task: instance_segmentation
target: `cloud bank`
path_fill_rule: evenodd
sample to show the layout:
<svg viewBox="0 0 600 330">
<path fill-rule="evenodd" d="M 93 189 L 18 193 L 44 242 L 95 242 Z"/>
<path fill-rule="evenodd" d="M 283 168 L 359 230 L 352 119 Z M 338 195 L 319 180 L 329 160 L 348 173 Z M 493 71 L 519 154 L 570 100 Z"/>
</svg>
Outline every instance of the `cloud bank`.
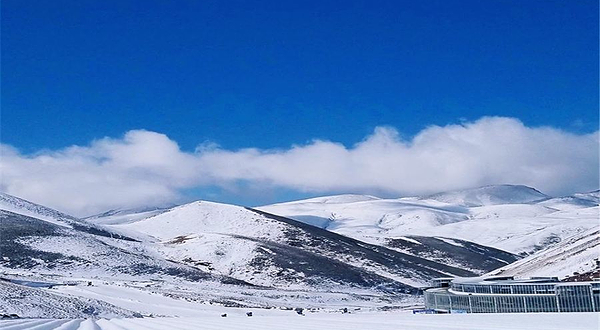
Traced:
<svg viewBox="0 0 600 330">
<path fill-rule="evenodd" d="M 0 190 L 77 215 L 87 215 L 112 208 L 162 204 L 177 201 L 184 189 L 213 186 L 228 188 L 243 184 L 266 188 L 282 188 L 318 194 L 349 192 L 379 192 L 383 194 L 405 196 L 504 183 L 529 185 L 551 195 L 558 195 L 598 189 L 599 173 L 599 133 L 578 135 L 549 127 L 528 127 L 515 118 L 485 117 L 473 122 L 443 126 L 430 126 L 408 140 L 403 140 L 393 127 L 377 127 L 370 136 L 350 147 L 330 141 L 315 140 L 305 145 L 294 145 L 287 149 L 267 150 L 255 149 L 225 150 L 215 145 L 202 144 L 193 152 L 183 152 L 175 141 L 160 133 L 142 130 L 131 130 L 121 138 L 105 138 L 91 142 L 88 146 L 74 146 L 59 150 L 42 151 L 27 155 L 8 145 L 0 145 L 2 179 Z"/>
</svg>

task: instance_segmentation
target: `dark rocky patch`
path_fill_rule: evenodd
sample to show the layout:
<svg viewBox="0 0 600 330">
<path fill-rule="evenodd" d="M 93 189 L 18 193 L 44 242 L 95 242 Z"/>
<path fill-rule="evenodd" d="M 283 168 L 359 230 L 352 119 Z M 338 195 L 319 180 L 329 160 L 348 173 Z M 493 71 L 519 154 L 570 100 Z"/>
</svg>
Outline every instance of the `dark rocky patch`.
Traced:
<svg viewBox="0 0 600 330">
<path fill-rule="evenodd" d="M 129 237 L 123 235 L 108 231 L 108 230 L 91 225 L 73 222 L 69 224 L 76 230 L 90 234 L 100 236 L 107 237 L 129 241 L 134 242 L 139 242 L 139 241 Z"/>
<path fill-rule="evenodd" d="M 443 277 L 451 274 L 457 276 L 475 276 L 473 272 L 393 250 L 380 246 L 366 243 L 291 219 L 252 209 L 249 210 L 271 219 L 285 223 L 289 225 L 285 230 L 285 241 L 280 243 L 260 241 L 262 246 L 274 253 L 260 253 L 253 262 L 255 267 L 274 265 L 289 272 L 284 271 L 279 276 L 291 276 L 290 280 L 302 272 L 309 282 L 312 277 L 319 280 L 326 278 L 338 282 L 365 287 L 388 286 L 396 292 L 412 292 L 410 287 L 376 274 L 373 270 L 378 269 L 400 277 L 425 280 L 437 277 Z M 349 264 L 361 264 L 365 266 L 358 268 Z"/>
<path fill-rule="evenodd" d="M 48 222 L 2 210 L 0 210 L 0 264 L 10 268 L 30 268 L 39 264 L 38 260 L 43 260 L 48 268 L 52 269 L 58 266 L 64 266 L 69 265 L 75 262 L 86 263 L 83 259 L 62 254 L 36 250 L 20 242 L 18 239 L 32 237 L 45 237 L 52 236 L 58 239 L 65 234 L 61 227 Z"/>
<path fill-rule="evenodd" d="M 415 236 L 405 236 L 422 244 L 419 244 L 402 239 L 386 239 L 386 246 L 403 250 L 408 251 L 412 254 L 443 263 L 451 263 L 465 268 L 474 270 L 478 274 L 483 274 L 507 265 L 521 258 L 517 255 L 498 249 L 463 240 L 451 239 L 462 246 L 451 244 L 435 237 Z"/>
<path fill-rule="evenodd" d="M 218 281 L 226 284 L 251 285 L 245 282 L 225 276 L 211 274 L 194 267 L 161 259 L 156 259 L 142 253 L 111 245 L 97 238 L 97 236 L 88 232 L 60 226 L 46 221 L 6 211 L 0 209 L 0 265 L 11 268 L 29 269 L 36 267 L 65 270 L 82 266 L 89 267 L 112 272 L 116 271 L 132 275 L 154 274 L 170 276 L 184 279 L 190 281 Z M 56 241 L 57 245 L 66 244 L 60 240 L 75 239 L 82 244 L 94 247 L 94 255 L 87 255 L 75 256 L 38 250 L 22 242 L 34 238 L 49 238 Z M 130 244 L 137 244 L 132 240 Z M 117 259 L 121 262 L 112 262 Z"/>
</svg>

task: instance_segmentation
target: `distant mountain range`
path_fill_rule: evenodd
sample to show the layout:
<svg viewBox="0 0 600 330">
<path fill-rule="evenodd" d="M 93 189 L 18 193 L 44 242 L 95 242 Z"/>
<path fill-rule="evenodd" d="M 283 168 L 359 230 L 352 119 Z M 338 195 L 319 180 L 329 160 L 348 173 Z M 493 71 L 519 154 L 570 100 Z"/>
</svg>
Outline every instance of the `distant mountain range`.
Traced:
<svg viewBox="0 0 600 330">
<path fill-rule="evenodd" d="M 3 230 L 2 243 L 3 266 L 11 268 L 52 269 L 62 272 L 86 272 L 90 270 L 128 274 L 156 273 L 185 278 L 216 280 L 231 283 L 234 279 L 260 286 L 292 288 L 321 288 L 379 290 L 413 293 L 416 287 L 426 285 L 430 278 L 449 275 L 466 276 L 477 274 L 470 270 L 419 257 L 417 253 L 405 253 L 366 243 L 290 219 L 242 207 L 208 202 L 196 202 L 164 210 L 135 212 L 137 221 L 132 221 L 132 213 L 121 213 L 122 222 L 111 225 L 96 225 L 8 195 L 3 195 L 4 207 L 13 211 L 0 211 L 0 219 Z M 504 265 L 517 259 L 509 253 L 480 247 L 504 262 L 492 267 Z M 411 241 L 396 243 L 414 251 L 439 252 L 444 251 L 443 243 L 437 247 L 415 249 Z M 29 216 L 15 213 L 19 208 L 26 210 Z M 105 216 L 113 218 L 116 223 L 113 212 Z M 36 213 L 47 220 L 35 218 Z M 492 270 L 488 267 L 476 271 Z M 149 254 L 161 257 L 148 258 Z"/>
<path fill-rule="evenodd" d="M 252 208 L 202 201 L 166 208 L 151 207 L 125 210 L 113 210 L 82 219 L 6 194 L 0 194 L 0 297 L 20 286 L 20 282 L 6 283 L 2 279 L 34 278 L 41 281 L 101 280 L 107 283 L 153 283 L 154 289 L 171 298 L 187 294 L 172 289 L 181 287 L 215 303 L 270 306 L 286 296 L 286 301 L 298 301 L 290 291 L 299 290 L 308 293 L 310 303 L 318 305 L 323 294 L 335 296 L 327 301 L 394 301 L 415 293 L 434 277 L 482 275 L 486 273 L 525 276 L 565 276 L 594 270 L 600 250 L 599 191 L 553 198 L 527 186 L 500 185 L 407 198 L 385 199 L 364 195 L 329 196 Z M 132 311 L 92 300 L 78 301 L 78 296 L 63 300 L 47 292 L 42 295 L 47 302 L 64 301 L 59 310 L 38 308 L 46 316 L 64 312 L 72 304 L 95 306 L 96 314 L 131 315 Z M 23 295 L 35 295 L 32 288 L 23 288 Z M 29 310 L 16 302 L 12 307 L 21 311 Z M 82 307 L 75 315 L 79 317 L 88 309 Z"/>
<path fill-rule="evenodd" d="M 499 185 L 441 193 L 420 197 L 412 197 L 393 199 L 379 199 L 371 196 L 349 195 L 325 197 L 263 206 L 257 208 L 268 212 L 281 215 L 364 241 L 387 246 L 391 238 L 401 238 L 407 235 L 414 235 L 460 239 L 496 248 L 524 256 L 546 248 L 566 238 L 594 227 L 598 225 L 599 207 L 599 195 L 597 191 L 556 198 L 552 198 L 530 187 L 519 185 Z"/>
</svg>

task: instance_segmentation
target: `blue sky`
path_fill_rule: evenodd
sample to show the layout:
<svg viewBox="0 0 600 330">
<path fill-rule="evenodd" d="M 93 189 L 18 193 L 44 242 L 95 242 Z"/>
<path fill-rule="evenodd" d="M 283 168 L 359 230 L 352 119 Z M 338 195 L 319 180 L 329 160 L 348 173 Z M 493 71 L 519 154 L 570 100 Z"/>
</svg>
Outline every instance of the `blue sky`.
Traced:
<svg viewBox="0 0 600 330">
<path fill-rule="evenodd" d="M 25 154 L 87 144 L 104 136 L 119 138 L 130 130 L 143 129 L 164 134 L 177 143 L 183 151 L 192 152 L 198 144 L 211 141 L 230 151 L 242 148 L 283 149 L 317 139 L 335 141 L 349 148 L 371 135 L 377 126 L 395 127 L 401 139 L 409 140 L 430 126 L 473 122 L 485 116 L 515 117 L 528 127 L 550 126 L 578 135 L 598 131 L 598 2 L 590 0 L 570 1 L 261 1 L 38 1 L 8 0 L 2 2 L 2 92 L 1 141 Z M 201 194 L 196 187 L 187 188 L 193 194 Z"/>
<path fill-rule="evenodd" d="M 366 1 L 354 2 L 230 1 L 17 1 L 7 0 L 2 3 L 2 141 L 26 150 L 88 143 L 93 138 L 120 135 L 130 129 L 142 128 L 166 133 L 188 150 L 208 139 L 229 148 L 250 147 L 283 147 L 320 137 L 348 144 L 357 143 L 377 125 L 392 125 L 408 136 L 431 124 L 443 124 L 490 115 L 517 117 L 530 125 L 551 125 L 573 130 L 594 131 L 598 122 L 598 1 Z"/>
</svg>

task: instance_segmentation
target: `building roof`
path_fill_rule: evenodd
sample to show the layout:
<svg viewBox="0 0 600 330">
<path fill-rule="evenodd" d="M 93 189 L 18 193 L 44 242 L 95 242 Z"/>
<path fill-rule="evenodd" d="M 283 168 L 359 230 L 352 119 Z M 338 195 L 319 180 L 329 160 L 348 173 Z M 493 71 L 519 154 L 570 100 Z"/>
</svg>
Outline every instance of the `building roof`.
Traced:
<svg viewBox="0 0 600 330">
<path fill-rule="evenodd" d="M 452 280 L 452 284 L 461 284 L 484 285 L 493 285 L 504 284 L 509 285 L 532 284 L 542 284 L 546 283 L 551 284 L 555 284 L 560 283 L 556 277 L 539 277 L 529 278 L 515 279 L 512 277 L 466 277 L 462 278 L 458 277 Z"/>
</svg>

